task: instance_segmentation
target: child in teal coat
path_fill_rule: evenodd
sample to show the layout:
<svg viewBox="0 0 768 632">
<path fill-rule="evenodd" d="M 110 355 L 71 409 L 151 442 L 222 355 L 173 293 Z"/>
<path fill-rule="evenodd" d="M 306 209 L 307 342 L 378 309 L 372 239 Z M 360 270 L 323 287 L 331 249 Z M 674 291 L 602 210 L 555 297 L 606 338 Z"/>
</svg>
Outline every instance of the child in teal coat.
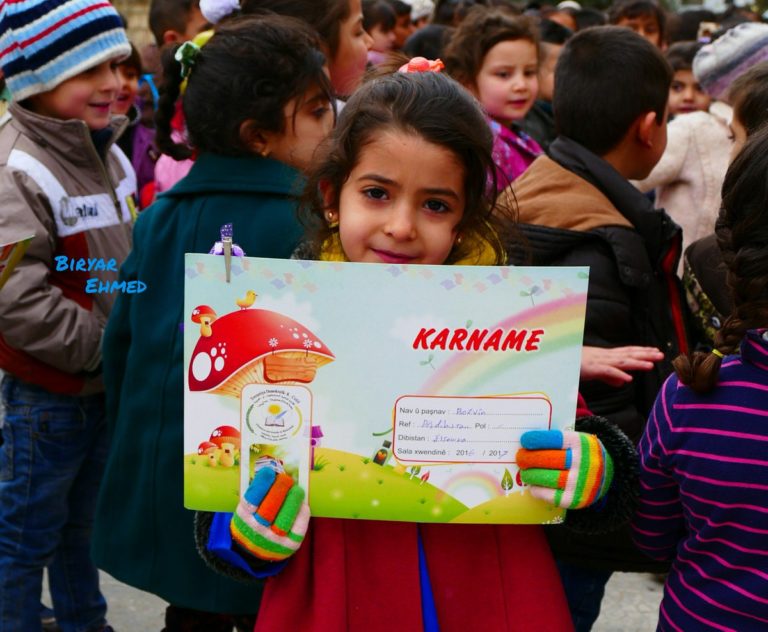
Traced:
<svg viewBox="0 0 768 632">
<path fill-rule="evenodd" d="M 169 142 L 169 120 L 183 74 L 185 84 L 184 111 L 197 160 L 189 175 L 137 218 L 133 250 L 121 270 L 121 280 L 141 282 L 142 292 L 120 296 L 104 337 L 104 363 L 108 417 L 114 439 L 98 503 L 94 553 L 97 564 L 122 582 L 156 594 L 172 604 L 166 614 L 166 631 L 180 629 L 192 620 L 203 630 L 247 629 L 249 618 L 213 614 L 253 615 L 259 608 L 259 594 L 254 588 L 216 575 L 199 558 L 193 541 L 192 512 L 183 509 L 183 297 L 184 277 L 196 272 L 184 269 L 184 252 L 208 252 L 223 223 L 232 223 L 237 241 L 249 256 L 289 258 L 302 234 L 296 215 L 293 194 L 303 186 L 301 172 L 317 145 L 333 126 L 332 93 L 318 39 L 306 26 L 288 17 L 243 17 L 220 26 L 202 49 L 187 42 L 176 56 L 182 63 L 171 60 L 164 74 L 169 80 L 160 106 L 158 137 L 179 158 L 189 157 L 193 150 Z"/>
</svg>

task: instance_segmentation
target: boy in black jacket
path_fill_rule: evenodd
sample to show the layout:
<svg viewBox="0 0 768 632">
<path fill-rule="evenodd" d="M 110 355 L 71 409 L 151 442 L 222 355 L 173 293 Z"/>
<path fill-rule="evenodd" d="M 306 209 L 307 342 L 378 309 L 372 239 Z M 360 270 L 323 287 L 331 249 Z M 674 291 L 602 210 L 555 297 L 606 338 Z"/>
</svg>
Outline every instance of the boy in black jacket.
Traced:
<svg viewBox="0 0 768 632">
<path fill-rule="evenodd" d="M 659 51 L 643 38 L 618 27 L 601 27 L 578 32 L 564 47 L 555 71 L 554 112 L 559 136 L 550 146 L 549 156 L 539 157 L 514 185 L 522 230 L 527 238 L 535 265 L 589 265 L 590 273 L 584 344 L 608 348 L 630 345 L 656 346 L 666 357 L 651 371 L 636 375 L 620 388 L 599 382 L 584 382 L 579 387 L 593 413 L 607 417 L 636 442 L 640 437 L 649 411 L 674 357 L 687 349 L 681 294 L 675 272 L 680 253 L 681 231 L 663 210 L 654 210 L 651 202 L 627 181 L 647 176 L 666 148 L 667 98 L 673 72 Z M 556 527 L 549 530 L 550 542 L 559 564 L 577 631 L 589 630 L 598 615 L 605 584 L 613 571 L 659 571 L 659 567 L 634 550 L 627 530 L 616 531 L 611 537 L 590 538 Z"/>
</svg>

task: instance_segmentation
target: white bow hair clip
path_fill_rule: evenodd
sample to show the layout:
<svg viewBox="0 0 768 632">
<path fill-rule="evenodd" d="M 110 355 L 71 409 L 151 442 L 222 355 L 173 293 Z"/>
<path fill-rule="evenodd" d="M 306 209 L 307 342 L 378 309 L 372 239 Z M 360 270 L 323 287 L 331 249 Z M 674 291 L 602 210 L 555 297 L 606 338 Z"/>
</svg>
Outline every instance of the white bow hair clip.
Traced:
<svg viewBox="0 0 768 632">
<path fill-rule="evenodd" d="M 215 24 L 235 11 L 240 10 L 240 4 L 239 0 L 200 0 L 199 5 L 200 10 L 205 19 L 212 24 Z"/>
</svg>

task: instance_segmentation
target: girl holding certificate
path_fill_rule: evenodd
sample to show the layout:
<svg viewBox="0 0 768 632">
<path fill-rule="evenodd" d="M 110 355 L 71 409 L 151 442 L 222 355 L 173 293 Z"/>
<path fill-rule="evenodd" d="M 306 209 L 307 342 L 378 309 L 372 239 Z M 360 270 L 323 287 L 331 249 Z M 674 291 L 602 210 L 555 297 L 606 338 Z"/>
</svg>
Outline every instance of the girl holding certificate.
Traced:
<svg viewBox="0 0 768 632">
<path fill-rule="evenodd" d="M 198 520 L 199 545 L 213 566 L 243 576 L 267 577 L 256 632 L 281 629 L 309 631 L 408 630 L 512 630 L 523 626 L 539 630 L 568 631 L 572 625 L 558 575 L 541 527 L 534 525 L 455 525 L 310 518 L 303 490 L 278 468 L 264 467 L 258 471 L 233 516 L 216 514 L 210 532 L 227 565 L 208 550 L 211 541 L 205 519 Z M 307 221 L 314 231 L 298 256 L 323 260 L 409 264 L 499 265 L 505 263 L 503 226 L 495 206 L 491 133 L 475 100 L 456 81 L 434 72 L 409 73 L 410 63 L 399 73 L 369 81 L 350 98 L 310 177 L 304 207 Z M 527 436 L 517 462 L 533 492 L 563 508 L 601 507 L 571 512 L 584 529 L 628 517 L 631 507 L 634 449 L 624 435 L 601 418 L 589 417 L 579 421 L 588 432 L 549 432 Z M 232 570 L 232 559 L 239 559 L 238 570 Z"/>
</svg>

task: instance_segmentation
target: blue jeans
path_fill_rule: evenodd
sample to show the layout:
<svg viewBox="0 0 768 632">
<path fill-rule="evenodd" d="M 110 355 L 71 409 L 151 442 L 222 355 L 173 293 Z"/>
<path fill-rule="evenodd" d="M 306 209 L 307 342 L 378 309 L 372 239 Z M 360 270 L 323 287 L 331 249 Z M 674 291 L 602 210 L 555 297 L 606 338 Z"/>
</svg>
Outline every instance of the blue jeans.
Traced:
<svg viewBox="0 0 768 632">
<path fill-rule="evenodd" d="M 594 570 L 568 563 L 558 561 L 557 565 L 565 592 L 574 626 L 576 632 L 589 632 L 599 615 L 606 585 L 613 571 Z"/>
<path fill-rule="evenodd" d="M 90 557 L 90 541 L 97 494 L 107 457 L 108 443 L 103 394 L 82 397 L 56 394 L 5 375 L 1 388 L 5 414 L 0 443 L 0 632 L 35 632 L 41 630 L 40 609 L 43 569 L 48 568 L 50 590 L 57 621 L 63 632 L 90 632 L 99 630 L 105 625 L 106 603 L 100 591 L 98 573 Z"/>
</svg>

